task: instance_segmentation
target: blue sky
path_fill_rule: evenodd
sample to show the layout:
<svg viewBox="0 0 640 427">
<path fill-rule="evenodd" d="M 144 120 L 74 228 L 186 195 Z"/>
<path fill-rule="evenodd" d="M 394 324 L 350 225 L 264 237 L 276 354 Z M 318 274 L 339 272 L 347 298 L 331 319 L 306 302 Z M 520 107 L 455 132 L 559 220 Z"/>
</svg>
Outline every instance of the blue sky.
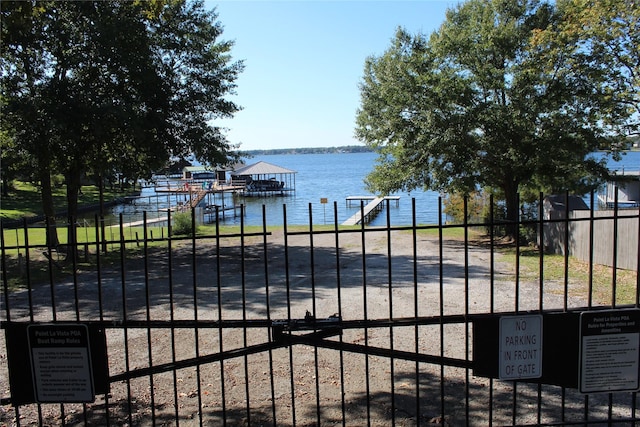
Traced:
<svg viewBox="0 0 640 427">
<path fill-rule="evenodd" d="M 215 125 L 228 127 L 227 136 L 232 143 L 241 143 L 241 150 L 357 145 L 361 143 L 353 137 L 356 111 L 359 105 L 359 83 L 362 77 L 365 59 L 372 55 L 380 55 L 389 47 L 397 27 L 401 26 L 413 33 L 419 32 L 428 34 L 437 29 L 444 20 L 447 8 L 456 6 L 457 2 L 419 0 L 409 1 L 281 1 L 207 0 L 205 5 L 208 10 L 216 7 L 218 19 L 224 26 L 223 40 L 234 40 L 233 58 L 244 60 L 246 69 L 237 80 L 237 95 L 230 98 L 244 108 L 232 120 L 216 121 Z"/>
</svg>

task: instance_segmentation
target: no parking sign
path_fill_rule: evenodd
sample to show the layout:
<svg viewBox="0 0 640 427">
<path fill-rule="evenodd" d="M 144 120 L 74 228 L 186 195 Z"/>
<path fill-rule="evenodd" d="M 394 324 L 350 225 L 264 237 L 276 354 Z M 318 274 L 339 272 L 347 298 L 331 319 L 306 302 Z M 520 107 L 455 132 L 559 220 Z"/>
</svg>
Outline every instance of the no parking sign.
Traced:
<svg viewBox="0 0 640 427">
<path fill-rule="evenodd" d="M 500 318 L 499 378 L 505 380 L 514 380 L 536 378 L 540 378 L 542 374 L 542 315 L 527 315 L 525 316 L 504 316 Z"/>
</svg>

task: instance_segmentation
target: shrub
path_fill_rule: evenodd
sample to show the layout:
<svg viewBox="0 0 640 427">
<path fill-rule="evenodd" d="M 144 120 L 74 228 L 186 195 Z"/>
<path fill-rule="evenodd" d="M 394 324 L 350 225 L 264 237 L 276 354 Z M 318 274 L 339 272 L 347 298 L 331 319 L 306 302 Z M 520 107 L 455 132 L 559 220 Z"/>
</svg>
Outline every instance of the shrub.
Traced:
<svg viewBox="0 0 640 427">
<path fill-rule="evenodd" d="M 192 236 L 194 233 L 191 215 L 187 212 L 175 214 L 172 218 L 172 224 L 171 235 L 181 235 Z"/>
<path fill-rule="evenodd" d="M 465 217 L 465 210 L 464 208 L 465 196 L 459 193 L 453 193 L 447 195 L 443 202 L 444 207 L 443 212 L 450 218 L 453 223 L 460 224 L 464 223 Z M 485 207 L 487 202 L 483 192 L 474 192 L 469 196 L 467 198 L 467 222 L 476 222 L 481 220 L 483 208 Z"/>
</svg>

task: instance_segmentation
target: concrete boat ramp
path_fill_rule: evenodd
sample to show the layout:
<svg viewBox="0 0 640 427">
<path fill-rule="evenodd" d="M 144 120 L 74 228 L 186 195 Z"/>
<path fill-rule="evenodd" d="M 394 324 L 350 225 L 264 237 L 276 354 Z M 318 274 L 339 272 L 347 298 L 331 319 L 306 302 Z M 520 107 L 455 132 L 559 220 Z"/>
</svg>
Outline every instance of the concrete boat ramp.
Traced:
<svg viewBox="0 0 640 427">
<path fill-rule="evenodd" d="M 368 196 L 348 196 L 346 199 L 347 206 L 351 206 L 351 202 L 358 201 L 361 203 L 366 200 L 369 201 L 366 206 L 359 210 L 351 217 L 342 223 L 342 225 L 356 225 L 362 222 L 367 223 L 381 211 L 384 207 L 386 200 L 395 200 L 398 206 L 400 196 L 388 196 L 384 197 Z"/>
</svg>

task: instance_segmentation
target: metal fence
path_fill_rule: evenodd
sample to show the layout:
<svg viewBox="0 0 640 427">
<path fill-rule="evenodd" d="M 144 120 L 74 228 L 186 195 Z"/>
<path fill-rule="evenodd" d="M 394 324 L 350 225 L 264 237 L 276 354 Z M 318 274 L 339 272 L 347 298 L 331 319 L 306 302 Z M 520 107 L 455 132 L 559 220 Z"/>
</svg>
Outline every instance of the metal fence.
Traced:
<svg viewBox="0 0 640 427">
<path fill-rule="evenodd" d="M 269 228 L 264 211 L 262 226 L 225 227 L 217 223 L 186 236 L 175 236 L 171 229 L 155 230 L 144 221 L 133 233 L 123 222 L 104 235 L 99 228 L 84 230 L 76 251 L 55 252 L 32 227 L 2 231 L 2 335 L 0 341 L 1 425 L 248 425 L 252 426 L 369 425 L 631 425 L 640 420 L 637 409 L 639 335 L 637 272 L 603 267 L 564 256 L 548 255 L 540 248 L 496 237 L 504 222 L 421 225 L 413 202 L 413 224 L 391 227 L 387 205 L 387 227 L 316 225 L 310 212 L 307 225 L 287 225 L 285 204 L 283 225 Z M 514 224 L 518 230 L 543 230 L 546 219 Z M 586 221 L 611 221 L 614 217 L 590 216 Z M 78 340 L 48 339 L 77 334 Z M 562 219 L 568 232 L 571 219 Z M 611 238 L 638 239 L 636 235 Z"/>
</svg>

